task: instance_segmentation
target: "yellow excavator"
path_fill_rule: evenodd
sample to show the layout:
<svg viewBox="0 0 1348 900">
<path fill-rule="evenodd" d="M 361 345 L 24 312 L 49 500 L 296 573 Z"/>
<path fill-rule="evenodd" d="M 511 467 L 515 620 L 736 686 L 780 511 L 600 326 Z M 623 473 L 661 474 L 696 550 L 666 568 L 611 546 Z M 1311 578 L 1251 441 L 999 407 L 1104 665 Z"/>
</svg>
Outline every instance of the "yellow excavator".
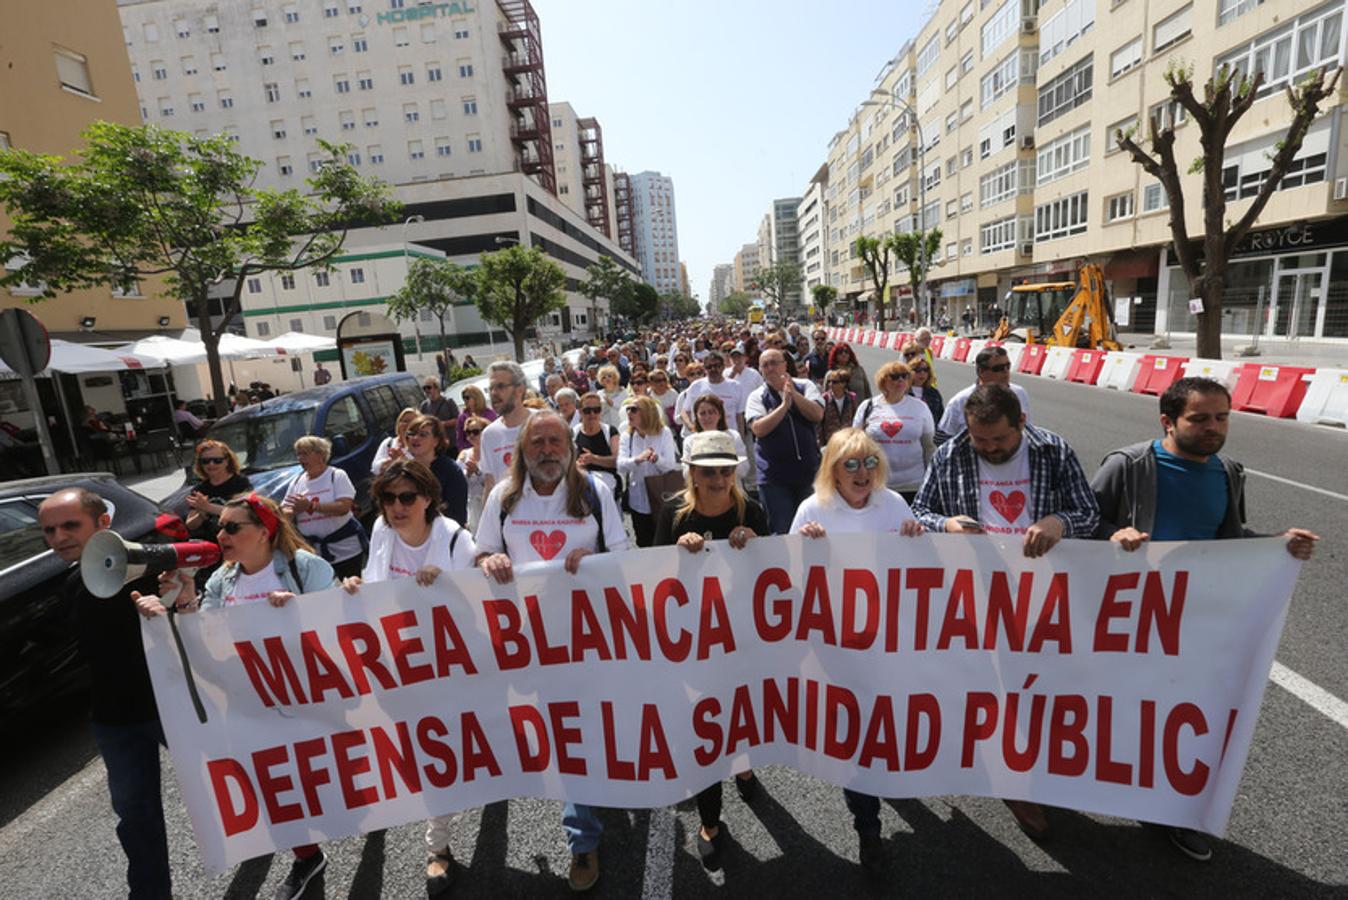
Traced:
<svg viewBox="0 0 1348 900">
<path fill-rule="evenodd" d="M 994 340 L 1006 340 L 1089 349 L 1120 350 L 1111 306 L 1104 282 L 1103 271 L 1098 264 L 1088 263 L 1079 267 L 1077 281 L 1016 285 L 1007 296 L 1005 313 L 990 338 Z"/>
</svg>

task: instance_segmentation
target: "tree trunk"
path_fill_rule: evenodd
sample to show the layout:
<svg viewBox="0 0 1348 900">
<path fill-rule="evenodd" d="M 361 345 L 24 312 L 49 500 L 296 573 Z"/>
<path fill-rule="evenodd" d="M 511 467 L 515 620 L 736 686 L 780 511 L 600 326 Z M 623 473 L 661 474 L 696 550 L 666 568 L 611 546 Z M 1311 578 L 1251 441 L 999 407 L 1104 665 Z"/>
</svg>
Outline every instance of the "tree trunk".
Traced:
<svg viewBox="0 0 1348 900">
<path fill-rule="evenodd" d="M 1204 304 L 1204 312 L 1198 315 L 1196 356 L 1200 358 L 1218 360 L 1222 359 L 1222 311 L 1225 283 L 1225 260 L 1216 260 L 1208 259 L 1205 264 L 1205 275 L 1200 295 Z"/>
<path fill-rule="evenodd" d="M 885 289 L 887 286 L 887 281 L 883 283 L 877 282 L 876 286 L 877 292 L 877 322 L 878 330 L 882 332 L 885 330 Z"/>
<path fill-rule="evenodd" d="M 194 300 L 197 312 L 197 326 L 207 354 L 207 363 L 210 376 L 214 410 L 217 418 L 222 417 L 228 413 L 228 404 L 218 349 L 219 339 L 211 325 L 208 298 L 204 293 Z"/>
</svg>

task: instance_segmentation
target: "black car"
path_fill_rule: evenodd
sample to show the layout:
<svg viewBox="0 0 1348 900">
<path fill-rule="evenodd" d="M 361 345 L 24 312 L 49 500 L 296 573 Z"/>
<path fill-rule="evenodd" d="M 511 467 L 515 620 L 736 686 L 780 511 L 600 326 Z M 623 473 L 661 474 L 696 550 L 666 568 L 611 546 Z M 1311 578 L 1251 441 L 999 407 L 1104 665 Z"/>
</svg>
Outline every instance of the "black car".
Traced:
<svg viewBox="0 0 1348 900">
<path fill-rule="evenodd" d="M 145 543 L 163 540 L 156 530 L 157 509 L 150 500 L 121 485 L 108 472 L 43 477 L 0 483 L 0 721 L 86 683 L 87 673 L 78 653 L 71 607 L 64 596 L 63 585 L 73 567 L 48 549 L 37 520 L 38 505 L 53 492 L 70 487 L 85 487 L 97 493 L 108 502 L 112 516 L 112 529 L 126 539 Z"/>
</svg>

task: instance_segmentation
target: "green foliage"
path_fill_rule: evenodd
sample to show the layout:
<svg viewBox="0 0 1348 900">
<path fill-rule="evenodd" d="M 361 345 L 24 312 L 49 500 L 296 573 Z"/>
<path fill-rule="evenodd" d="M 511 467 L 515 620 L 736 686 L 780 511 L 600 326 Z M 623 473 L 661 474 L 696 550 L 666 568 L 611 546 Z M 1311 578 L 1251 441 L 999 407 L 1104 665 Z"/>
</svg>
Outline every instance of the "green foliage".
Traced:
<svg viewBox="0 0 1348 900">
<path fill-rule="evenodd" d="M 828 307 L 837 299 L 838 292 L 835 287 L 825 284 L 816 284 L 811 289 L 813 303 L 819 315 L 826 315 Z"/>
<path fill-rule="evenodd" d="M 476 292 L 476 279 L 473 271 L 439 258 L 417 257 L 410 265 L 403 287 L 385 301 L 391 316 L 399 321 L 416 320 L 424 310 L 430 312 L 439 320 L 443 346 L 445 317 L 455 303 L 468 299 Z"/>
<path fill-rule="evenodd" d="M 501 327 L 511 335 L 517 361 L 523 361 L 526 332 L 542 317 L 565 306 L 565 275 L 562 269 L 539 249 L 515 244 L 498 251 L 480 255 L 480 266 L 475 272 L 477 305 L 484 321 Z"/>
<path fill-rule="evenodd" d="M 447 373 L 447 384 L 452 384 L 462 380 L 479 376 L 483 373 L 483 369 L 476 366 L 467 367 L 463 366 L 452 366 Z"/>
<path fill-rule="evenodd" d="M 673 292 L 660 297 L 660 306 L 666 316 L 671 319 L 696 318 L 702 314 L 703 309 L 696 299 L 676 292 Z"/>
<path fill-rule="evenodd" d="M 655 288 L 648 283 L 629 281 L 625 289 L 612 300 L 612 307 L 614 314 L 635 323 L 643 323 L 653 321 L 658 317 L 660 310 L 660 297 Z"/>
<path fill-rule="evenodd" d="M 885 300 L 884 293 L 889 282 L 892 253 L 894 249 L 894 235 L 885 234 L 878 237 L 862 236 L 857 238 L 854 243 L 855 254 L 860 257 L 871 278 L 874 288 L 878 325 L 883 329 L 885 322 Z"/>
<path fill-rule="evenodd" d="M 621 298 L 625 297 L 634 287 L 635 283 L 627 271 L 623 269 L 609 256 L 601 255 L 597 264 L 587 267 L 588 279 L 581 287 L 581 293 L 591 300 L 592 308 L 591 322 L 597 334 L 600 324 L 600 318 L 598 314 L 598 302 L 600 298 L 609 300 L 611 313 L 618 314 L 617 309 Z"/>
<path fill-rule="evenodd" d="M 893 241 L 894 255 L 909 273 L 911 283 L 915 292 L 923 277 L 922 260 L 922 231 L 894 234 Z M 934 228 L 926 234 L 926 258 L 928 270 L 939 258 L 940 246 L 944 236 L 940 228 Z"/>
<path fill-rule="evenodd" d="M 747 293 L 740 291 L 735 291 L 722 298 L 719 304 L 718 311 L 728 316 L 736 318 L 744 318 L 752 306 L 752 301 Z"/>
<path fill-rule="evenodd" d="M 787 293 L 800 285 L 802 278 L 802 270 L 798 264 L 787 261 L 780 261 L 770 266 L 758 269 L 753 276 L 753 283 L 764 297 L 781 312 L 782 302 Z"/>
</svg>

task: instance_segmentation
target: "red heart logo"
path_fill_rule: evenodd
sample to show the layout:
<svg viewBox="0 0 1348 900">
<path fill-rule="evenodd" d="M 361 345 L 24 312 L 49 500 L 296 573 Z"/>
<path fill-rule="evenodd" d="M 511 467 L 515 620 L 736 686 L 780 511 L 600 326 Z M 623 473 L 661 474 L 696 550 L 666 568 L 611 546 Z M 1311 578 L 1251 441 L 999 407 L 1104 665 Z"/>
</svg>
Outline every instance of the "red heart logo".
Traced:
<svg viewBox="0 0 1348 900">
<path fill-rule="evenodd" d="M 1007 495 L 994 489 L 989 496 L 989 501 L 993 507 L 1000 514 L 1010 523 L 1014 523 L 1023 511 L 1026 503 L 1026 497 L 1023 491 L 1016 490 Z"/>
<path fill-rule="evenodd" d="M 898 420 L 882 422 L 879 427 L 888 437 L 892 438 L 900 432 L 904 426 L 903 422 Z"/>
<path fill-rule="evenodd" d="M 539 530 L 535 530 L 530 535 L 529 540 L 531 545 L 544 560 L 552 560 L 562 549 L 566 543 L 566 534 L 561 530 L 555 530 L 549 533 Z"/>
<path fill-rule="evenodd" d="M 513 457 L 513 451 L 507 451 L 503 457 L 503 461 L 504 465 L 508 467 L 511 465 Z"/>
</svg>

